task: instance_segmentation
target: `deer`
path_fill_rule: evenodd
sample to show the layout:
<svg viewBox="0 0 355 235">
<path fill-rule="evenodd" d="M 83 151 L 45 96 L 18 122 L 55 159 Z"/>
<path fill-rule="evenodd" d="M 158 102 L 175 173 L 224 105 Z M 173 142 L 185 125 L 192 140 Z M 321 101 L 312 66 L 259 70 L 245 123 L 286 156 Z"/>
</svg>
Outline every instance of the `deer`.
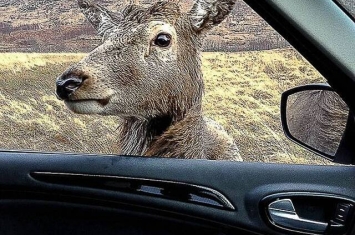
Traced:
<svg viewBox="0 0 355 235">
<path fill-rule="evenodd" d="M 81 11 L 96 30 L 103 42 L 76 64 L 70 67 L 56 79 L 56 96 L 64 102 L 67 108 L 77 114 L 118 116 L 121 120 L 118 139 L 120 154 L 130 156 L 162 157 L 188 159 L 229 160 L 242 161 L 238 148 L 232 137 L 215 121 L 203 115 L 202 102 L 204 91 L 204 83 L 201 68 L 201 51 L 203 40 L 208 32 L 223 21 L 232 10 L 236 0 L 197 0 L 190 11 L 183 13 L 178 4 L 170 1 L 159 1 L 148 7 L 136 5 L 127 5 L 121 11 L 113 12 L 92 1 L 78 0 L 78 4 Z"/>
</svg>

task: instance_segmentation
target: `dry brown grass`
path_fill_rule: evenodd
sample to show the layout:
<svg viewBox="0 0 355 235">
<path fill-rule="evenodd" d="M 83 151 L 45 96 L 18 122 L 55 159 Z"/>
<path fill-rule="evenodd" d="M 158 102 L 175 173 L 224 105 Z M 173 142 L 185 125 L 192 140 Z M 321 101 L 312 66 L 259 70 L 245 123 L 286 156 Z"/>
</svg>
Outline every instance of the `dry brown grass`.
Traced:
<svg viewBox="0 0 355 235">
<path fill-rule="evenodd" d="M 24 54 L 26 53 L 2 53 L 0 56 L 1 60 L 0 61 L 0 71 L 8 72 L 10 71 L 14 72 L 19 72 L 28 70 L 32 70 L 38 67 L 49 66 L 59 64 L 71 63 L 83 57 L 86 54 L 78 54 L 48 53 L 44 54 L 38 53 Z"/>
<path fill-rule="evenodd" d="M 293 163 L 309 163 L 324 164 L 325 161 L 292 143 L 285 137 L 281 128 L 280 117 L 280 100 L 282 92 L 298 85 L 324 81 L 320 74 L 316 71 L 298 54 L 290 49 L 268 51 L 232 53 L 205 53 L 203 63 L 206 85 L 206 93 L 204 101 L 205 114 L 213 118 L 223 125 L 239 145 L 242 156 L 249 161 Z"/>
<path fill-rule="evenodd" d="M 292 49 L 271 51 L 230 53 L 203 53 L 203 69 L 205 77 L 206 87 L 204 102 L 204 110 L 206 115 L 213 118 L 225 127 L 235 139 L 245 160 L 250 161 L 312 164 L 326 164 L 324 160 L 295 145 L 285 138 L 281 129 L 279 107 L 281 92 L 297 85 L 323 81 L 322 77 L 297 54 Z M 0 126 L 1 148 L 8 149 L 28 149 L 42 151 L 51 151 L 112 154 L 116 153 L 115 144 L 116 129 L 120 120 L 114 117 L 84 116 L 70 113 L 61 102 L 56 99 L 54 93 L 54 79 L 71 64 L 83 57 L 83 54 L 0 54 L 0 117 L 2 125 Z"/>
</svg>

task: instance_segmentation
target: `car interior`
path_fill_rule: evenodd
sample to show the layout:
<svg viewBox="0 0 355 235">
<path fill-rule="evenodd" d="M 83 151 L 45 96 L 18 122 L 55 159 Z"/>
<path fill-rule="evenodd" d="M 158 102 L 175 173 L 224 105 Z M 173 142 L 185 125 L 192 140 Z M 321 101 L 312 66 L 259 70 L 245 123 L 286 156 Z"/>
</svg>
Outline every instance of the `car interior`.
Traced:
<svg viewBox="0 0 355 235">
<path fill-rule="evenodd" d="M 354 100 L 355 79 L 355 20 L 338 1 L 328 0 L 243 0 L 279 33 L 326 78 L 328 84 L 312 84 L 285 91 L 280 100 L 281 119 L 285 134 L 290 140 L 333 163 L 328 165 L 278 164 L 251 162 L 192 160 L 151 157 L 61 153 L 47 153 L 31 151 L 5 150 L 0 151 L 0 235 L 85 234 L 207 234 L 216 235 L 239 234 L 323 234 L 346 235 L 355 234 L 355 146 L 353 142 L 355 137 Z M 327 92 L 337 97 L 344 112 L 342 124 L 330 121 L 329 126 L 340 129 L 339 137 L 331 140 L 335 147 L 331 150 L 316 145 L 292 129 L 289 115 L 293 106 L 289 104 L 298 95 L 307 94 L 314 91 Z M 315 105 L 306 104 L 307 108 L 301 118 L 305 119 L 308 114 L 316 112 Z M 307 134 L 317 135 L 318 131 Z"/>
</svg>

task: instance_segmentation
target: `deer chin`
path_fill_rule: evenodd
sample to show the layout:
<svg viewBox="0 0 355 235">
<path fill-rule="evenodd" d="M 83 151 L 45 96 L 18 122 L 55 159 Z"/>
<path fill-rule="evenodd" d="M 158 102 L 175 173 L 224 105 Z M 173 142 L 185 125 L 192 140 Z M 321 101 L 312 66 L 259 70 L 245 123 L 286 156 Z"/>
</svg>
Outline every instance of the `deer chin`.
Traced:
<svg viewBox="0 0 355 235">
<path fill-rule="evenodd" d="M 106 99 L 95 99 L 75 100 L 69 100 L 65 101 L 65 105 L 72 111 L 75 113 L 82 114 L 98 114 L 103 113 L 106 107 L 109 103 L 110 99 Z"/>
</svg>

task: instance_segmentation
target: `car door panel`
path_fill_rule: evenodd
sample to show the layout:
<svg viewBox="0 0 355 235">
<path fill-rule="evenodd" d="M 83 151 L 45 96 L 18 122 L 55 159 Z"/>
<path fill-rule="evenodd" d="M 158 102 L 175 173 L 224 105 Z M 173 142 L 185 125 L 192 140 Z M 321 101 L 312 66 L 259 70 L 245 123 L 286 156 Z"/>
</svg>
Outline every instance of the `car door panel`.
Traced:
<svg viewBox="0 0 355 235">
<path fill-rule="evenodd" d="M 189 161 L 170 159 L 108 156 L 47 154 L 7 152 L 2 154 L 0 158 L 1 186 L 2 196 L 6 199 L 28 199 L 26 192 L 37 198 L 52 201 L 58 201 L 58 196 L 61 196 L 60 201 L 67 202 L 74 202 L 81 201 L 86 205 L 93 205 L 114 208 L 119 208 L 124 205 L 135 208 L 148 208 L 149 213 L 158 214 L 167 212 L 176 215 L 187 217 L 193 222 L 197 218 L 203 221 L 210 221 L 218 225 L 242 228 L 247 230 L 268 233 L 276 233 L 268 225 L 263 213 L 262 200 L 269 196 L 282 193 L 294 196 L 302 193 L 310 196 L 318 194 L 335 196 L 355 201 L 355 169 L 347 166 L 322 166 L 288 165 L 253 163 L 218 162 L 198 160 Z M 164 197 L 152 195 L 137 194 L 136 192 L 123 190 L 119 187 L 105 188 L 86 186 L 81 185 L 78 179 L 68 185 L 58 180 L 33 178 L 33 172 L 89 175 L 93 177 L 122 177 L 128 179 L 160 180 L 158 181 L 175 182 L 199 186 L 214 190 L 225 196 L 235 209 L 217 208 L 189 202 L 182 199 L 186 194 L 173 197 Z M 170 190 L 180 190 L 178 186 L 170 185 Z"/>
<path fill-rule="evenodd" d="M 2 214 L 0 221 L 0 233 L 4 235 L 9 234 L 13 235 L 16 234 L 186 234 L 202 232 L 205 234 L 220 234 L 219 229 L 205 223 L 197 223 L 174 219 L 166 216 L 165 217 L 152 214 L 145 214 L 140 211 L 135 211 L 131 208 L 125 210 L 123 209 L 111 208 L 100 206 L 96 206 L 80 203 L 71 203 L 60 201 L 28 200 L 1 200 L 0 207 Z"/>
</svg>

